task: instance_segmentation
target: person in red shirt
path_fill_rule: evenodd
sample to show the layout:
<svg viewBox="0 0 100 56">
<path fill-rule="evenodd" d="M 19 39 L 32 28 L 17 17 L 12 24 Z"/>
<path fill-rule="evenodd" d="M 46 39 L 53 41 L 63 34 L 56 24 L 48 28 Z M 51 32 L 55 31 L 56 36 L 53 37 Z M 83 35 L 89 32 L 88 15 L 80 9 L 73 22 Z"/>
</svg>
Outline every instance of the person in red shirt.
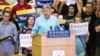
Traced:
<svg viewBox="0 0 100 56">
<path fill-rule="evenodd" d="M 10 5 L 4 0 L 0 0 L 0 5 Z"/>
<path fill-rule="evenodd" d="M 31 6 L 27 4 L 25 0 L 16 0 L 18 1 L 18 5 L 17 3 L 14 7 L 13 5 L 12 12 L 13 17 L 15 14 L 16 16 L 16 11 L 22 10 L 25 9 L 31 9 L 32 7 Z M 14 18 L 15 18 L 15 17 L 14 16 Z"/>
</svg>

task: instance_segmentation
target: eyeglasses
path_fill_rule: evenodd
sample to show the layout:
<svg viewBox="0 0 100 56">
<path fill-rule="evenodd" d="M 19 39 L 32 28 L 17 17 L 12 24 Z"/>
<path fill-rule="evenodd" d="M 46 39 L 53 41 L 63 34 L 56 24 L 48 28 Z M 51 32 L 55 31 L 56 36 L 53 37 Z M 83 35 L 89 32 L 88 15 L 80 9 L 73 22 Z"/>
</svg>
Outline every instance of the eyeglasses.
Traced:
<svg viewBox="0 0 100 56">
<path fill-rule="evenodd" d="M 2 16 L 6 17 L 10 17 L 11 16 L 5 15 Z"/>
</svg>

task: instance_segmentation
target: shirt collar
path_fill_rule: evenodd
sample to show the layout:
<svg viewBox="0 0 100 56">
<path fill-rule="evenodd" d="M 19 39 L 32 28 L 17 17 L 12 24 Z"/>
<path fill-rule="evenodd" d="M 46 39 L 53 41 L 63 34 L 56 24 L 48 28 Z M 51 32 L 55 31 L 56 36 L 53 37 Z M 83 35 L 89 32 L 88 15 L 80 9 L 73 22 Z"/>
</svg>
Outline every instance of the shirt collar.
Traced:
<svg viewBox="0 0 100 56">
<path fill-rule="evenodd" d="M 51 15 L 47 18 L 43 15 L 45 19 L 48 19 L 46 20 L 50 19 Z"/>
<path fill-rule="evenodd" d="M 6 22 L 2 21 L 1 24 L 9 24 L 10 22 L 9 21 L 5 23 Z"/>
</svg>

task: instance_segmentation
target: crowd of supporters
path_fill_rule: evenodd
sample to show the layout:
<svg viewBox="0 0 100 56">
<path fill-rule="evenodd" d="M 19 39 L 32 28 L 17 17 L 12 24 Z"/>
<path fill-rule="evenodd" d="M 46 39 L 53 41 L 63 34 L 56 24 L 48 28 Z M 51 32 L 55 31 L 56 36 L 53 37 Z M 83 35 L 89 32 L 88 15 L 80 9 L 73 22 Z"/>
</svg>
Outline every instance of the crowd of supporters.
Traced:
<svg viewBox="0 0 100 56">
<path fill-rule="evenodd" d="M 66 3 L 70 0 L 54 0 L 52 6 L 44 5 L 41 9 L 43 12 L 41 16 L 37 11 L 38 8 L 37 7 L 34 1 L 35 0 L 13 0 L 13 2 L 9 2 L 6 0 L 0 0 L 0 5 L 12 5 L 12 8 L 9 7 L 5 7 L 2 13 L 2 16 L 0 18 L 0 55 L 5 56 L 10 56 L 14 53 L 16 53 L 18 52 L 19 42 L 19 35 L 20 33 L 27 34 L 25 33 L 32 34 L 30 33 L 35 34 L 40 30 L 47 31 L 48 31 L 48 27 L 50 26 L 51 28 L 51 25 L 53 30 L 53 26 L 57 26 L 59 27 L 57 20 L 58 18 L 59 20 L 59 16 L 63 16 L 62 18 L 66 21 L 64 25 L 65 30 L 69 30 L 69 24 L 72 23 L 77 23 L 88 22 L 89 24 L 89 32 L 88 32 L 84 35 L 78 35 L 74 36 L 76 37 L 76 42 L 75 40 L 76 46 L 75 45 L 76 49 L 76 56 L 100 56 L 100 0 L 73 0 L 76 2 L 74 3 L 68 4 Z M 39 14 L 38 18 L 31 15 L 27 17 L 24 27 L 22 28 L 19 27 L 19 23 L 16 17 L 17 14 L 16 13 L 17 11 L 22 10 L 28 9 L 32 9 L 35 8 L 37 14 Z M 22 52 L 23 54 L 27 54 L 27 56 L 32 56 L 32 50 L 31 48 L 33 47 L 22 47 Z M 36 28 L 40 27 L 39 28 L 39 29 Z M 45 19 L 50 19 L 48 20 Z M 46 32 L 45 33 L 46 35 Z M 7 46 L 9 47 L 6 47 Z"/>
</svg>

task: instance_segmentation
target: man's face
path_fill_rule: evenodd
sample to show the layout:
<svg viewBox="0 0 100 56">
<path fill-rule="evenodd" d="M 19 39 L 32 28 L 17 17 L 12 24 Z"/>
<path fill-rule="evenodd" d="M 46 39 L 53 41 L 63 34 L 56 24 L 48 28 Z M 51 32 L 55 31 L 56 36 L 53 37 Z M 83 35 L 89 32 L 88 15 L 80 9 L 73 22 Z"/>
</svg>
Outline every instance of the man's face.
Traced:
<svg viewBox="0 0 100 56">
<path fill-rule="evenodd" d="M 3 17 L 3 21 L 8 22 L 10 18 L 10 14 L 8 13 L 4 13 L 2 17 Z"/>
<path fill-rule="evenodd" d="M 44 8 L 43 11 L 45 17 L 48 18 L 51 14 L 51 9 L 49 8 Z"/>
<path fill-rule="evenodd" d="M 72 7 L 69 7 L 69 13 L 74 13 L 75 9 L 74 11 L 74 7 L 70 6 Z"/>
<path fill-rule="evenodd" d="M 91 13 L 93 10 L 94 9 L 92 4 L 86 4 L 86 11 L 87 13 Z"/>
</svg>

